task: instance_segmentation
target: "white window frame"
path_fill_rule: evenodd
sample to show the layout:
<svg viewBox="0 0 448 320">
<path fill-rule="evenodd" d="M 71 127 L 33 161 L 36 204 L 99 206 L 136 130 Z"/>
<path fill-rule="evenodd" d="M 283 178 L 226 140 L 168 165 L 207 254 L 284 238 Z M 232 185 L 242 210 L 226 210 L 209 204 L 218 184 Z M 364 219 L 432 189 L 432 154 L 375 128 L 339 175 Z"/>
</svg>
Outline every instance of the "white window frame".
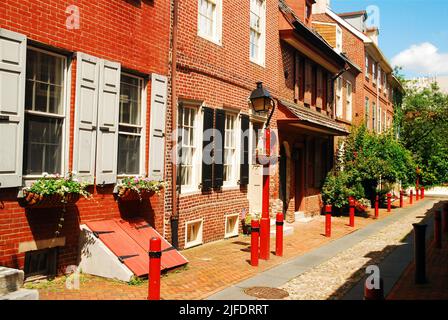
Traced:
<svg viewBox="0 0 448 320">
<path fill-rule="evenodd" d="M 70 118 L 70 114 L 69 110 L 70 106 L 71 80 L 71 60 L 65 56 L 51 51 L 42 49 L 32 46 L 27 46 L 27 51 L 32 50 L 53 56 L 63 58 L 64 62 L 63 71 L 63 91 L 62 104 L 63 114 L 59 115 L 43 113 L 38 111 L 26 110 L 26 105 L 24 109 L 24 124 L 26 121 L 25 119 L 27 114 L 46 116 L 54 118 L 64 119 L 62 133 L 63 133 L 62 140 L 61 170 L 60 174 L 63 175 L 68 171 L 69 156 Z M 25 186 L 29 186 L 36 180 L 44 176 L 42 175 L 27 175 L 23 174 L 23 178 Z M 25 144 L 22 145 L 22 158 L 24 154 Z M 22 172 L 24 171 L 25 167 L 23 167 Z M 26 166 L 24 162 L 22 166 Z"/>
<path fill-rule="evenodd" d="M 341 53 L 343 52 L 343 36 L 342 29 L 338 24 L 336 27 L 336 46 L 335 50 L 336 52 Z"/>
<path fill-rule="evenodd" d="M 370 62 L 369 56 L 367 55 L 366 55 L 365 68 L 365 74 L 367 75 L 365 75 L 368 80 L 370 76 L 369 64 Z"/>
<path fill-rule="evenodd" d="M 342 98 L 343 84 L 343 80 L 340 76 L 336 81 L 336 117 L 341 119 L 343 116 L 343 102 Z"/>
<path fill-rule="evenodd" d="M 185 222 L 185 243 L 184 247 L 185 249 L 190 248 L 204 244 L 203 243 L 203 232 L 204 220 L 203 218 L 195 220 Z M 194 224 L 198 224 L 196 223 L 200 223 L 197 239 L 196 239 L 192 241 L 187 241 L 188 239 L 188 226 Z"/>
<path fill-rule="evenodd" d="M 197 26 L 198 32 L 197 30 L 197 35 L 204 39 L 216 44 L 220 46 L 222 45 L 222 0 L 198 0 L 198 9 Z M 200 15 L 201 9 L 201 1 L 206 1 L 211 3 L 215 5 L 215 9 L 213 15 L 213 35 L 208 34 L 201 29 L 200 25 L 201 13 Z"/>
<path fill-rule="evenodd" d="M 377 66 L 376 62 L 373 61 L 372 66 L 372 78 L 373 84 L 376 84 L 377 82 L 378 73 L 377 72 Z"/>
<path fill-rule="evenodd" d="M 365 97 L 365 120 L 366 128 L 369 129 L 370 127 L 370 99 L 367 97 Z"/>
<path fill-rule="evenodd" d="M 141 77 L 125 72 L 121 72 L 121 75 L 138 79 L 141 83 L 142 87 L 141 94 L 141 122 L 140 126 L 135 126 L 124 123 L 124 126 L 141 128 L 140 138 L 140 158 L 139 175 L 146 176 L 146 160 L 145 156 L 146 152 L 146 126 L 147 104 L 147 80 Z M 121 179 L 126 177 L 135 176 L 132 174 L 126 174 L 120 175 L 118 174 L 117 177 L 117 179 Z M 118 135 L 122 134 L 127 135 L 138 135 L 119 131 Z M 117 158 L 117 173 L 118 173 L 118 160 Z M 123 124 L 119 123 L 118 128 L 123 125 Z M 120 88 L 121 86 L 121 76 L 120 78 Z M 117 149 L 119 153 L 119 149 L 117 148 Z"/>
<path fill-rule="evenodd" d="M 382 109 L 380 105 L 378 105 L 377 110 L 377 129 L 378 133 L 381 133 L 382 131 L 382 125 L 381 127 L 382 121 Z"/>
<path fill-rule="evenodd" d="M 260 19 L 260 32 L 258 50 L 258 57 L 252 57 L 250 50 L 250 37 L 249 40 L 249 55 L 250 61 L 265 68 L 266 34 L 266 0 L 255 0 L 258 1 L 262 1 L 261 7 L 257 8 L 253 8 L 253 0 L 250 0 L 250 12 L 254 11 L 259 9 L 261 14 Z M 252 30 L 249 20 L 249 25 L 250 31 Z"/>
<path fill-rule="evenodd" d="M 351 82 L 347 81 L 346 82 L 346 120 L 350 122 L 352 122 L 353 118 L 353 87 Z M 349 94 L 350 91 L 350 95 Z"/>
<path fill-rule="evenodd" d="M 224 238 L 226 239 L 238 236 L 239 232 L 239 224 L 240 220 L 238 212 L 237 214 L 231 214 L 225 215 L 225 234 Z M 227 232 L 228 227 L 229 223 L 229 220 L 233 218 L 236 218 L 236 221 L 233 229 L 231 232 Z"/>
<path fill-rule="evenodd" d="M 187 108 L 195 110 L 194 131 L 195 136 L 194 137 L 193 142 L 195 150 L 192 160 L 191 185 L 181 185 L 181 193 L 182 195 L 200 192 L 200 184 L 202 173 L 202 155 L 203 125 L 203 110 L 202 105 L 195 103 L 187 102 L 183 102 L 183 109 Z M 179 127 L 179 123 L 177 123 L 177 130 Z"/>
<path fill-rule="evenodd" d="M 238 113 L 226 110 L 225 111 L 225 117 L 226 119 L 225 124 L 227 124 L 227 117 L 229 116 L 234 117 L 234 134 L 235 144 L 234 148 L 235 148 L 234 152 L 231 167 L 232 165 L 232 170 L 231 174 L 232 176 L 230 180 L 225 180 L 225 177 L 223 177 L 223 188 L 229 188 L 238 187 L 239 174 L 240 170 L 240 165 L 239 158 L 240 160 L 241 138 L 241 123 L 240 116 Z M 224 151 L 226 148 L 226 139 L 224 139 Z M 223 165 L 225 167 L 225 157 Z M 226 126 L 224 132 L 227 130 Z"/>
<path fill-rule="evenodd" d="M 378 118 L 377 111 L 378 111 L 377 108 L 376 102 L 372 102 L 372 121 L 373 129 L 372 127 L 373 132 L 377 132 L 377 116 Z"/>
</svg>

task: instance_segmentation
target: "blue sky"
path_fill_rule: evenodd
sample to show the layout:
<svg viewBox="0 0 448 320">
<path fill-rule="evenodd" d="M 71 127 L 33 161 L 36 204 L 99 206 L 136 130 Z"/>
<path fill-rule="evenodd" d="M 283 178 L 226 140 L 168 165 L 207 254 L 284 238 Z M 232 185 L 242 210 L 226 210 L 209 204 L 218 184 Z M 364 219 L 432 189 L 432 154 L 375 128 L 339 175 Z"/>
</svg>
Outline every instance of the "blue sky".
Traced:
<svg viewBox="0 0 448 320">
<path fill-rule="evenodd" d="M 372 5 L 379 7 L 380 30 L 379 46 L 391 62 L 400 63 L 404 68 L 403 73 L 409 77 L 431 75 L 448 75 L 448 1 L 443 0 L 331 0 L 331 7 L 334 12 L 338 13 L 352 11 L 364 10 Z"/>
</svg>

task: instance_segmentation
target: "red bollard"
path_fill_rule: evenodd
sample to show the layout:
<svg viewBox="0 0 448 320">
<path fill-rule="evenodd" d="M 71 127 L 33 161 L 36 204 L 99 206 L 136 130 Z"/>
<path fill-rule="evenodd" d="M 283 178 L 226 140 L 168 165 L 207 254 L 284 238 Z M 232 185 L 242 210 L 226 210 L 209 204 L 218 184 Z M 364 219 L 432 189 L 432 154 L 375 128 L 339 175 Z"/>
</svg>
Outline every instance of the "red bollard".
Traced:
<svg viewBox="0 0 448 320">
<path fill-rule="evenodd" d="M 260 259 L 265 260 L 269 260 L 270 256 L 270 226 L 270 218 L 261 218 L 260 225 Z M 262 236 L 263 231 L 264 232 L 264 236 Z M 265 239 L 262 238 L 265 237 Z"/>
<path fill-rule="evenodd" d="M 387 212 L 391 212 L 391 202 L 392 194 L 388 193 L 387 196 Z"/>
<path fill-rule="evenodd" d="M 149 264 L 149 282 L 148 280 L 149 287 L 148 300 L 160 300 L 160 287 L 161 265 L 161 258 L 162 254 L 161 247 L 161 239 L 154 237 L 150 239 Z"/>
<path fill-rule="evenodd" d="M 276 217 L 276 256 L 283 256 L 283 236 L 284 218 L 283 213 L 278 213 Z"/>
<path fill-rule="evenodd" d="M 403 208 L 404 206 L 404 192 L 402 189 L 400 192 L 400 208 Z"/>
<path fill-rule="evenodd" d="M 439 209 L 434 213 L 434 238 L 435 248 L 440 249 L 442 248 L 442 237 L 441 233 L 442 229 L 441 220 L 442 211 L 443 210 Z"/>
<path fill-rule="evenodd" d="M 425 189 L 422 185 L 421 190 L 421 198 L 423 201 L 425 194 Z"/>
<path fill-rule="evenodd" d="M 448 204 L 446 204 L 444 205 L 443 214 L 443 231 L 444 233 L 448 233 Z"/>
<path fill-rule="evenodd" d="M 255 267 L 259 265 L 259 240 L 260 224 L 258 220 L 252 220 L 251 223 L 251 265 Z"/>
<path fill-rule="evenodd" d="M 412 205 L 413 203 L 413 190 L 410 190 L 410 195 L 409 204 Z"/>
<path fill-rule="evenodd" d="M 350 197 L 349 201 L 350 209 L 350 213 L 349 211 L 350 217 L 350 224 L 349 222 L 350 227 L 355 227 L 355 199 L 354 201 L 353 197 Z"/>
<path fill-rule="evenodd" d="M 375 219 L 378 219 L 379 217 L 379 197 L 377 194 L 375 201 Z"/>
<path fill-rule="evenodd" d="M 330 205 L 326 205 L 325 208 L 325 214 L 326 212 L 325 221 L 325 236 L 327 237 L 331 237 L 331 226 L 332 210 L 332 206 Z"/>
</svg>

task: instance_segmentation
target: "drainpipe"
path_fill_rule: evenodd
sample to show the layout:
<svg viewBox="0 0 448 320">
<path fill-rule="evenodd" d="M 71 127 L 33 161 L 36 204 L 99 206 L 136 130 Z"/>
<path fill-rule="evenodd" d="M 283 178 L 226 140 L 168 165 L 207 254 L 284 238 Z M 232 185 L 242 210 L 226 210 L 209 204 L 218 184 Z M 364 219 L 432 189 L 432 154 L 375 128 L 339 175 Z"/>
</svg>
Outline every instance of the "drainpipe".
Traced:
<svg viewBox="0 0 448 320">
<path fill-rule="evenodd" d="M 172 50 L 171 73 L 171 95 L 172 117 L 171 121 L 172 133 L 176 129 L 177 123 L 177 92 L 176 88 L 177 72 L 177 44 L 178 22 L 178 0 L 173 0 L 173 18 L 172 41 Z M 170 219 L 171 227 L 171 241 L 173 246 L 177 249 L 179 248 L 178 239 L 178 223 L 179 219 L 178 214 L 178 199 L 177 176 L 177 170 L 176 161 L 172 159 L 171 163 L 172 175 L 171 179 L 172 187 L 172 211 Z M 174 145 L 172 143 L 172 156 L 174 156 L 175 152 L 173 152 Z"/>
</svg>

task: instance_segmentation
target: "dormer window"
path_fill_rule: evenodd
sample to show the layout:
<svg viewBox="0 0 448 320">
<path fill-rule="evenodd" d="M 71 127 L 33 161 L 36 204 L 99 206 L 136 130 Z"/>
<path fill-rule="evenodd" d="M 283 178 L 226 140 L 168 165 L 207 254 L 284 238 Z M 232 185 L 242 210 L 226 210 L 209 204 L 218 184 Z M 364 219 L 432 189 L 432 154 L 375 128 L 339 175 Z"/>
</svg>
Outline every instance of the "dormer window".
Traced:
<svg viewBox="0 0 448 320">
<path fill-rule="evenodd" d="M 339 54 L 342 53 L 343 49 L 343 37 L 342 30 L 338 25 L 336 28 L 336 50 Z"/>
</svg>

